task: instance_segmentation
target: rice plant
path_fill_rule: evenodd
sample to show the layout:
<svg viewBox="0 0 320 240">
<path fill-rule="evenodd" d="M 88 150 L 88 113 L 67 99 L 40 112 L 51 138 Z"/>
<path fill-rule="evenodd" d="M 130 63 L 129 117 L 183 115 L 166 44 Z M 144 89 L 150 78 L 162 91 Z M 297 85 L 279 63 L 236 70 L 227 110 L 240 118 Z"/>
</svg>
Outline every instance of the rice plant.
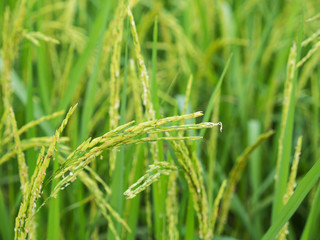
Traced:
<svg viewBox="0 0 320 240">
<path fill-rule="evenodd" d="M 318 181 L 320 176 L 319 147 L 319 35 L 319 8 L 316 0 L 268 1 L 225 1 L 221 0 L 153 1 L 126 0 L 114 1 L 75 0 L 51 1 L 6 0 L 0 2 L 0 187 L 0 239 L 184 239 L 264 239 L 318 239 L 318 228 L 320 193 Z"/>
</svg>

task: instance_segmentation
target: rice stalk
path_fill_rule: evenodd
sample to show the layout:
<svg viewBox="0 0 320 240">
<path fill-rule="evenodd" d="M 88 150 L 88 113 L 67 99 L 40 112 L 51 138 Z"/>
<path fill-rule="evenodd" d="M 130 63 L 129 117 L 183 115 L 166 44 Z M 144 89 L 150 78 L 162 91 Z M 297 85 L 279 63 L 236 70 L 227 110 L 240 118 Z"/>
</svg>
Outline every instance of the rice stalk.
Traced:
<svg viewBox="0 0 320 240">
<path fill-rule="evenodd" d="M 320 18 L 320 13 L 318 14 L 317 14 L 314 16 L 305 20 L 307 22 L 315 21 L 316 20 Z"/>
<path fill-rule="evenodd" d="M 200 172 L 199 161 L 194 154 L 192 156 L 188 149 L 182 141 L 171 141 L 170 143 L 172 146 L 178 159 L 178 161 L 182 168 L 189 187 L 189 191 L 190 191 L 193 198 L 194 208 L 197 214 L 199 223 L 199 234 L 201 239 L 208 239 L 211 237 L 208 233 L 208 223 L 207 219 L 208 209 L 206 193 L 203 185 L 201 171 Z"/>
<path fill-rule="evenodd" d="M 213 183 L 212 179 L 214 179 L 214 173 L 216 165 L 217 158 L 218 140 L 218 133 L 219 135 L 218 129 L 215 128 L 210 131 L 210 135 L 209 142 L 207 149 L 208 155 L 208 167 L 207 186 L 208 200 L 209 206 L 213 206 Z M 211 122 L 219 122 L 220 106 L 219 106 L 221 94 L 220 93 L 220 89 L 217 94 L 216 99 L 214 103 L 213 110 L 211 118 Z"/>
<path fill-rule="evenodd" d="M 57 194 L 64 185 L 75 180 L 78 173 L 82 171 L 85 167 L 103 152 L 108 149 L 117 148 L 123 145 L 151 141 L 157 141 L 162 140 L 161 138 L 157 139 L 152 137 L 146 138 L 140 137 L 145 134 L 149 134 L 150 131 L 160 127 L 165 124 L 176 121 L 197 117 L 203 114 L 197 111 L 196 113 L 179 116 L 169 117 L 153 121 L 145 122 L 128 128 L 133 122 L 122 125 L 100 137 L 93 139 L 90 138 L 78 146 L 76 150 L 71 153 L 60 167 L 47 182 L 47 183 L 52 179 L 57 179 L 61 177 L 63 178 L 56 186 L 50 197 L 56 196 Z M 213 127 L 213 125 L 207 125 L 201 127 Z M 174 138 L 174 140 L 180 140 L 185 138 Z M 67 176 L 64 175 L 68 172 Z"/>
<path fill-rule="evenodd" d="M 125 227 L 129 232 L 131 231 L 127 224 L 124 221 L 119 215 L 117 212 L 115 212 L 107 201 L 103 193 L 99 188 L 96 182 L 85 173 L 85 171 L 81 171 L 78 175 L 81 180 L 86 186 L 90 192 L 94 195 L 94 200 L 97 204 L 103 215 L 106 219 L 108 222 L 109 227 L 114 235 L 115 235 L 116 239 L 120 239 L 120 238 L 115 230 L 113 221 L 111 217 L 112 216 L 113 217 Z"/>
<path fill-rule="evenodd" d="M 50 115 L 42 117 L 36 120 L 30 122 L 26 124 L 20 128 L 18 129 L 17 134 L 20 135 L 27 131 L 31 128 L 40 124 L 41 122 L 49 120 L 57 117 L 62 115 L 65 112 L 63 111 L 59 111 L 61 112 L 56 112 Z M 2 144 L 6 144 L 7 143 L 14 137 L 14 133 L 12 133 L 12 134 L 6 137 L 2 142 Z"/>
<path fill-rule="evenodd" d="M 138 36 L 134 19 L 133 15 L 129 7 L 127 11 L 127 13 L 130 20 L 131 31 L 133 39 L 134 45 L 135 56 L 137 61 L 139 76 L 140 79 L 143 87 L 142 100 L 143 98 L 143 104 L 146 108 L 146 114 L 148 121 L 156 119 L 155 118 L 155 113 L 152 102 L 151 98 L 149 76 L 146 68 L 144 59 L 141 53 L 141 49 Z"/>
<path fill-rule="evenodd" d="M 18 161 L 19 174 L 21 186 L 22 193 L 25 194 L 26 194 L 26 187 L 27 189 L 29 183 L 28 174 L 28 166 L 27 166 L 24 153 L 23 153 L 20 139 L 17 128 L 17 125 L 14 113 L 12 108 L 10 108 L 10 120 L 12 127 L 14 137 L 15 141 L 15 145 Z"/>
<path fill-rule="evenodd" d="M 237 158 L 236 162 L 231 171 L 229 174 L 228 181 L 229 183 L 225 191 L 224 196 L 222 202 L 221 210 L 221 214 L 219 218 L 219 222 L 217 230 L 217 234 L 220 235 L 222 234 L 224 227 L 227 221 L 227 215 L 229 211 L 231 200 L 237 184 L 241 177 L 243 171 L 247 163 L 248 159 L 251 154 L 260 144 L 271 136 L 273 135 L 274 131 L 271 130 L 266 133 L 261 135 L 260 136 L 255 143 L 245 149 L 245 151 Z"/>
<path fill-rule="evenodd" d="M 315 32 L 309 37 L 302 42 L 301 45 L 303 47 L 307 46 L 307 45 L 318 37 L 320 36 L 320 29 L 319 29 Z"/>
<path fill-rule="evenodd" d="M 26 140 L 22 140 L 21 143 L 21 150 L 24 151 L 34 148 L 40 148 L 43 146 L 49 146 L 51 143 L 53 138 L 51 137 L 37 137 L 39 138 L 34 138 Z M 9 160 L 13 157 L 18 154 L 18 150 L 17 149 L 13 149 L 6 152 L 0 159 L 0 165 L 1 165 Z M 63 149 L 61 149 L 63 153 L 67 152 L 69 150 L 67 147 L 63 146 L 59 147 Z M 68 138 L 64 137 L 63 137 L 58 141 L 61 143 L 68 141 Z"/>
<path fill-rule="evenodd" d="M 166 200 L 166 208 L 167 228 L 167 236 L 169 240 L 174 240 L 179 239 L 178 220 L 178 212 L 179 206 L 178 208 L 177 187 L 177 175 L 176 171 L 174 171 L 170 174 L 168 184 L 168 194 Z"/>
<path fill-rule="evenodd" d="M 3 40 L 2 57 L 4 65 L 3 71 L 1 75 L 1 81 L 2 89 L 5 114 L 9 114 L 9 110 L 12 99 L 11 93 L 12 95 L 11 80 L 11 69 L 13 65 L 13 62 L 17 54 L 18 48 L 20 43 L 22 39 L 23 26 L 25 19 L 26 12 L 27 6 L 27 0 L 21 0 L 16 3 L 16 7 L 13 13 L 10 13 L 9 7 L 7 7 L 5 13 L 4 18 L 3 33 L 2 31 L 3 36 Z"/>
<path fill-rule="evenodd" d="M 123 22 L 126 8 L 123 0 L 120 0 L 115 16 L 114 20 L 115 24 L 113 28 L 112 27 L 112 32 L 111 36 L 113 40 L 111 60 L 110 73 L 110 105 L 109 109 L 110 123 L 110 129 L 113 129 L 117 127 L 120 116 L 119 115 L 119 110 L 120 102 L 119 97 L 120 75 L 120 64 L 121 46 L 123 31 Z M 109 170 L 111 176 L 115 166 L 116 156 L 117 152 L 113 149 L 110 153 L 109 162 L 110 160 L 110 166 Z"/>
<path fill-rule="evenodd" d="M 301 153 L 302 137 L 301 135 L 298 139 L 298 144 L 297 142 L 296 150 L 294 155 L 294 159 L 291 167 L 291 171 L 287 187 L 287 191 L 285 195 L 284 194 L 283 202 L 285 206 L 292 195 L 296 186 L 296 178 L 298 167 L 298 165 Z M 287 222 L 284 226 L 279 233 L 277 237 L 278 240 L 285 240 L 289 232 L 288 233 L 288 228 L 289 222 Z"/>
<path fill-rule="evenodd" d="M 293 89 L 295 86 L 294 76 L 296 68 L 296 60 L 297 50 L 295 42 L 290 50 L 287 66 L 287 75 L 285 85 L 283 103 L 282 115 L 280 129 L 276 170 L 275 179 L 275 191 L 272 214 L 273 221 L 283 206 L 283 202 L 282 200 L 287 188 L 287 184 L 289 168 L 289 158 L 291 150 L 291 141 L 293 124 L 294 102 L 293 103 L 295 91 L 294 93 Z"/>
<path fill-rule="evenodd" d="M 60 126 L 57 130 L 47 151 L 46 155 L 44 154 L 45 150 L 43 146 L 37 160 L 36 168 L 32 176 L 30 183 L 26 188 L 23 200 L 20 206 L 18 215 L 15 221 L 15 239 L 26 239 L 31 229 L 32 219 L 35 212 L 36 206 L 36 201 L 41 197 L 42 191 L 43 182 L 46 175 L 46 171 L 48 167 L 55 150 L 56 145 L 58 142 L 60 136 L 76 107 L 76 106 L 70 108 L 65 118 L 62 122 Z"/>
<path fill-rule="evenodd" d="M 217 220 L 218 212 L 220 203 L 224 193 L 225 189 L 227 185 L 227 180 L 223 180 L 223 181 L 220 187 L 218 194 L 215 199 L 214 202 L 211 215 L 210 218 L 210 224 L 209 228 L 211 232 L 210 234 L 214 234 L 215 225 Z"/>
<path fill-rule="evenodd" d="M 312 47 L 308 52 L 305 57 L 302 58 L 296 65 L 297 68 L 301 67 L 305 62 L 313 56 L 315 52 L 319 49 L 320 45 L 320 41 L 317 42 L 317 43 L 312 46 Z"/>
<path fill-rule="evenodd" d="M 172 171 L 176 171 L 177 170 L 175 166 L 170 164 L 167 162 L 158 162 L 151 165 L 149 165 L 149 169 L 147 170 L 146 174 L 142 176 L 139 180 L 128 188 L 124 193 L 124 195 L 128 198 L 126 199 L 131 199 L 135 197 L 138 194 L 143 191 L 149 186 L 153 183 L 159 180 L 161 174 L 162 175 L 170 175 Z"/>
<path fill-rule="evenodd" d="M 136 70 L 135 66 L 134 61 L 133 59 L 130 59 L 129 64 L 129 78 L 127 79 L 131 80 L 132 90 L 132 91 L 134 102 L 135 111 L 136 119 L 137 122 L 140 123 L 143 121 L 143 113 L 141 101 L 140 95 L 141 97 L 141 92 L 139 86 L 139 82 L 138 78 L 136 74 Z"/>
<path fill-rule="evenodd" d="M 186 113 L 190 98 L 191 92 L 193 81 L 193 75 L 190 75 L 187 86 L 186 90 L 185 99 L 184 105 L 183 107 L 182 114 L 185 114 Z"/>
<path fill-rule="evenodd" d="M 55 44 L 59 44 L 59 42 L 58 40 L 48 36 L 41 32 L 25 32 L 27 31 L 23 32 L 23 37 L 27 39 L 33 43 L 34 45 L 39 46 L 40 44 L 39 40 L 40 40 L 51 43 Z"/>
<path fill-rule="evenodd" d="M 225 189 L 227 185 L 227 180 L 224 180 L 221 185 L 217 195 L 214 201 L 213 209 L 212 213 L 210 217 L 210 224 L 209 228 L 212 234 L 214 234 L 216 219 L 217 221 L 218 212 L 220 203 L 224 193 Z"/>
</svg>

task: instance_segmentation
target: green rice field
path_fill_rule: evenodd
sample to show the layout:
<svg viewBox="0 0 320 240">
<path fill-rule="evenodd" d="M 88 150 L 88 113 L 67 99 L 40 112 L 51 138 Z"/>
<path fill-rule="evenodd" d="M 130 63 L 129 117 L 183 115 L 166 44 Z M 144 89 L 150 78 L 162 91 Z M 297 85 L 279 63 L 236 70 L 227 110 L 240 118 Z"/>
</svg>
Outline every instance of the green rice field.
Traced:
<svg viewBox="0 0 320 240">
<path fill-rule="evenodd" d="M 173 1 L 121 0 L 0 0 L 0 239 L 96 240 L 100 239 L 117 240 L 203 240 L 315 240 L 319 239 L 320 201 L 320 27 L 320 6 L 317 0 L 243 0 L 177 0 Z"/>
</svg>

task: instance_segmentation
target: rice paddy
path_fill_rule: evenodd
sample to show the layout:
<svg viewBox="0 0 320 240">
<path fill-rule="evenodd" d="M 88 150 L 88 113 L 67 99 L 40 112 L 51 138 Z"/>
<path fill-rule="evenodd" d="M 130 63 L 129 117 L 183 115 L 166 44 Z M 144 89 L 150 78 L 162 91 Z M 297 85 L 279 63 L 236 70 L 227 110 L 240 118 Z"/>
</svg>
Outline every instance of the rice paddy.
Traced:
<svg viewBox="0 0 320 240">
<path fill-rule="evenodd" d="M 110 1 L 86 0 L 39 1 L 8 0 L 0 2 L 0 210 L 0 239 L 127 239 L 187 239 L 221 240 L 258 239 L 266 240 L 275 239 L 317 239 L 319 235 L 318 225 L 320 197 L 319 126 L 319 102 L 320 92 L 318 63 L 320 56 L 319 4 L 316 0 L 266 1 L 225 1 L 221 0 L 151 1 L 128 0 Z"/>
</svg>

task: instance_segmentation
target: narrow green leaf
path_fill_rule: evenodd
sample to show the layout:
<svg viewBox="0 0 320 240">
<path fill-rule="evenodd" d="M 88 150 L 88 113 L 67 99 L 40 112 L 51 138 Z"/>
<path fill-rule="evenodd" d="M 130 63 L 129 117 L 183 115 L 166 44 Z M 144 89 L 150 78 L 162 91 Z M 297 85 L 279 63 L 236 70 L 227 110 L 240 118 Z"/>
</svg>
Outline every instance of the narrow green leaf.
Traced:
<svg viewBox="0 0 320 240">
<path fill-rule="evenodd" d="M 52 81 L 51 78 L 50 71 L 48 67 L 48 59 L 46 51 L 47 45 L 46 47 L 46 43 L 42 42 L 39 47 L 36 48 L 37 56 L 37 70 L 38 74 L 39 92 L 40 97 L 41 101 L 40 101 L 43 106 L 43 108 L 45 112 L 45 114 L 49 114 L 51 111 L 50 112 L 51 107 L 49 99 L 51 94 L 50 89 L 49 83 Z"/>
<path fill-rule="evenodd" d="M 203 121 L 204 122 L 208 122 L 210 118 L 213 108 L 218 92 L 221 88 L 222 83 L 226 74 L 228 68 L 230 64 L 232 57 L 232 55 L 231 54 L 227 61 L 222 73 L 218 81 L 217 85 L 212 93 L 210 98 L 206 109 L 204 114 Z M 199 136 L 204 136 L 206 129 L 201 129 L 200 132 Z M 200 141 L 196 143 L 196 148 L 198 152 L 200 150 L 199 147 L 201 143 Z"/>
<path fill-rule="evenodd" d="M 26 61 L 27 69 L 27 92 L 26 113 L 26 122 L 30 122 L 35 119 L 34 118 L 34 104 L 33 102 L 34 92 L 32 64 L 32 51 L 31 44 L 29 44 L 29 46 L 27 50 L 27 63 Z M 32 176 L 32 174 L 35 168 L 36 164 L 37 163 L 33 160 L 36 159 L 36 155 L 35 150 L 31 149 L 26 152 L 29 176 Z M 27 132 L 27 138 L 29 139 L 35 137 L 36 137 L 36 130 L 33 128 Z"/>
<path fill-rule="evenodd" d="M 276 180 L 275 187 L 275 191 L 273 203 L 272 208 L 272 223 L 277 219 L 282 208 L 284 204 L 283 201 L 283 197 L 286 191 L 289 171 L 289 167 L 291 153 L 293 130 L 294 121 L 295 113 L 295 105 L 296 99 L 295 95 L 296 93 L 297 77 L 298 71 L 296 68 L 296 61 L 300 58 L 302 37 L 303 29 L 303 25 L 304 19 L 302 14 L 300 21 L 300 25 L 299 29 L 298 36 L 299 41 L 297 45 L 294 43 L 291 49 L 288 60 L 287 71 L 287 78 L 286 82 L 284 98 L 286 99 L 284 102 L 282 115 L 281 128 L 281 133 L 279 139 L 279 144 L 277 164 Z"/>
<path fill-rule="evenodd" d="M 141 195 L 139 194 L 134 198 L 130 200 L 130 209 L 129 207 L 130 212 L 128 215 L 128 219 L 127 221 L 128 225 L 132 231 L 131 233 L 128 233 L 126 240 L 132 240 L 136 239 L 136 236 L 138 228 L 137 228 L 139 217 L 140 209 L 139 207 Z M 145 157 L 144 154 L 144 149 L 146 146 L 145 144 L 141 144 L 139 148 L 136 148 L 137 153 L 138 155 L 136 165 L 136 171 L 134 174 L 134 181 L 138 180 L 141 175 L 142 177 L 143 171 L 143 166 Z"/>
<path fill-rule="evenodd" d="M 47 49 L 48 48 L 45 42 L 42 41 L 36 49 L 37 58 L 37 68 L 39 89 L 39 93 L 41 101 L 40 101 L 43 107 L 44 113 L 47 114 L 51 113 L 50 108 L 51 110 L 50 102 L 49 100 L 51 95 L 50 86 L 48 85 L 50 85 L 52 81 L 51 72 L 51 68 L 49 68 Z M 37 25 L 37 30 L 42 33 L 42 26 L 43 18 L 38 18 Z M 41 1 L 37 1 L 37 8 L 40 9 L 44 7 L 44 1 L 40 0 Z"/>
<path fill-rule="evenodd" d="M 315 239 L 319 236 L 318 235 L 317 233 L 319 229 L 318 226 L 318 222 L 320 211 L 320 207 L 319 209 L 320 203 L 320 185 L 318 185 L 316 193 L 310 210 L 309 213 L 306 224 L 303 231 L 301 238 L 301 240 Z"/>
<path fill-rule="evenodd" d="M 105 29 L 106 23 L 109 16 L 109 12 L 110 2 L 108 1 L 102 1 L 101 3 L 100 10 L 89 35 L 90 37 L 86 47 L 82 54 L 79 57 L 76 63 L 72 69 L 70 74 L 69 83 L 63 98 L 61 100 L 58 109 L 66 109 L 74 96 L 76 90 L 78 86 L 82 76 L 86 68 L 88 62 L 91 55 L 95 49 L 100 37 L 102 33 Z"/>
<path fill-rule="evenodd" d="M 116 156 L 116 161 L 114 171 L 112 175 L 112 182 L 111 189 L 112 193 L 110 202 L 111 202 L 113 208 L 122 216 L 123 206 L 124 199 L 123 194 L 125 188 L 124 186 L 125 158 L 125 154 L 124 147 L 121 147 L 119 151 Z M 127 34 L 126 38 L 125 57 L 124 81 L 123 81 L 121 97 L 120 118 L 120 125 L 125 123 L 126 113 L 127 89 L 127 85 L 128 63 L 128 40 L 129 36 Z M 121 224 L 115 222 L 115 228 L 119 236 L 121 236 L 121 228 L 122 230 Z M 115 238 L 110 230 L 108 232 L 108 239 L 115 239 Z M 126 28 L 129 33 L 129 19 L 127 20 Z"/>
<path fill-rule="evenodd" d="M 50 240 L 59 240 L 60 238 L 60 194 L 58 194 L 57 197 L 50 200 L 49 211 L 48 220 L 48 224 L 47 239 Z M 55 154 L 55 159 L 53 165 L 53 171 L 55 171 L 59 169 L 59 156 L 58 151 L 56 151 Z M 59 182 L 59 179 L 57 179 L 52 181 L 51 186 L 51 190 L 53 190 L 58 182 Z M 57 150 L 58 147 L 57 145 L 56 150 Z"/>
<path fill-rule="evenodd" d="M 12 229 L 11 222 L 8 211 L 5 204 L 2 192 L 2 189 L 0 189 L 0 216 L 1 222 L 0 233 L 2 237 L 2 239 L 13 239 Z"/>
<path fill-rule="evenodd" d="M 151 88 L 151 95 L 153 104 L 156 114 L 156 119 L 160 119 L 159 102 L 158 91 L 156 75 L 157 69 L 157 51 L 158 31 L 158 18 L 156 17 L 155 19 L 153 33 L 153 39 L 152 58 L 152 69 Z"/>
<path fill-rule="evenodd" d="M 253 196 L 257 196 L 257 192 L 259 187 L 261 183 L 261 170 L 262 166 L 261 161 L 261 152 L 260 147 L 254 152 L 253 152 L 249 159 L 250 181 L 251 187 L 253 194 Z M 250 145 L 254 143 L 255 139 L 259 138 L 258 137 L 261 133 L 261 125 L 259 121 L 251 119 L 248 123 L 248 137 L 249 135 L 248 144 Z M 253 221 L 254 229 L 256 236 L 257 236 L 261 237 L 262 233 L 262 214 L 260 213 L 253 216 Z M 251 204 L 255 205 L 259 202 L 257 198 L 252 198 L 253 203 Z"/>
<path fill-rule="evenodd" d="M 93 70 L 91 74 L 91 76 L 88 82 L 88 86 L 87 86 L 84 99 L 84 104 L 81 119 L 80 137 L 78 142 L 79 144 L 85 140 L 88 136 L 89 132 L 89 123 L 92 117 L 94 110 L 95 104 L 95 100 L 94 102 L 97 87 L 97 83 L 99 70 L 99 65 L 101 57 L 102 47 L 103 37 L 103 33 L 102 31 L 99 38 L 98 47 L 98 53 L 95 60 Z"/>
<path fill-rule="evenodd" d="M 275 220 L 270 227 L 261 240 L 267 240 L 274 239 L 284 225 L 296 211 L 304 199 L 311 189 L 317 182 L 320 176 L 320 159 L 314 165 L 302 179 L 298 185 L 295 191 L 287 203 L 282 209 Z"/>
<path fill-rule="evenodd" d="M 159 182 L 152 185 L 153 203 L 154 201 L 154 219 L 155 223 L 156 239 L 160 240 L 164 238 L 165 234 L 165 227 L 164 229 L 165 223 L 165 197 L 166 187 L 163 181 L 160 181 L 165 178 L 161 177 Z M 156 120 L 160 118 L 160 113 L 158 91 L 158 87 L 156 75 L 157 71 L 157 53 L 158 31 L 158 18 L 156 17 L 154 22 L 153 35 L 152 61 L 152 66 L 151 87 L 151 100 L 154 108 Z M 161 161 L 163 160 L 163 141 L 157 142 L 158 156 L 158 160 Z"/>
<path fill-rule="evenodd" d="M 187 208 L 187 214 L 186 225 L 185 240 L 194 240 L 195 225 L 194 218 L 194 210 L 193 197 L 191 193 L 189 193 L 188 203 Z"/>
</svg>

